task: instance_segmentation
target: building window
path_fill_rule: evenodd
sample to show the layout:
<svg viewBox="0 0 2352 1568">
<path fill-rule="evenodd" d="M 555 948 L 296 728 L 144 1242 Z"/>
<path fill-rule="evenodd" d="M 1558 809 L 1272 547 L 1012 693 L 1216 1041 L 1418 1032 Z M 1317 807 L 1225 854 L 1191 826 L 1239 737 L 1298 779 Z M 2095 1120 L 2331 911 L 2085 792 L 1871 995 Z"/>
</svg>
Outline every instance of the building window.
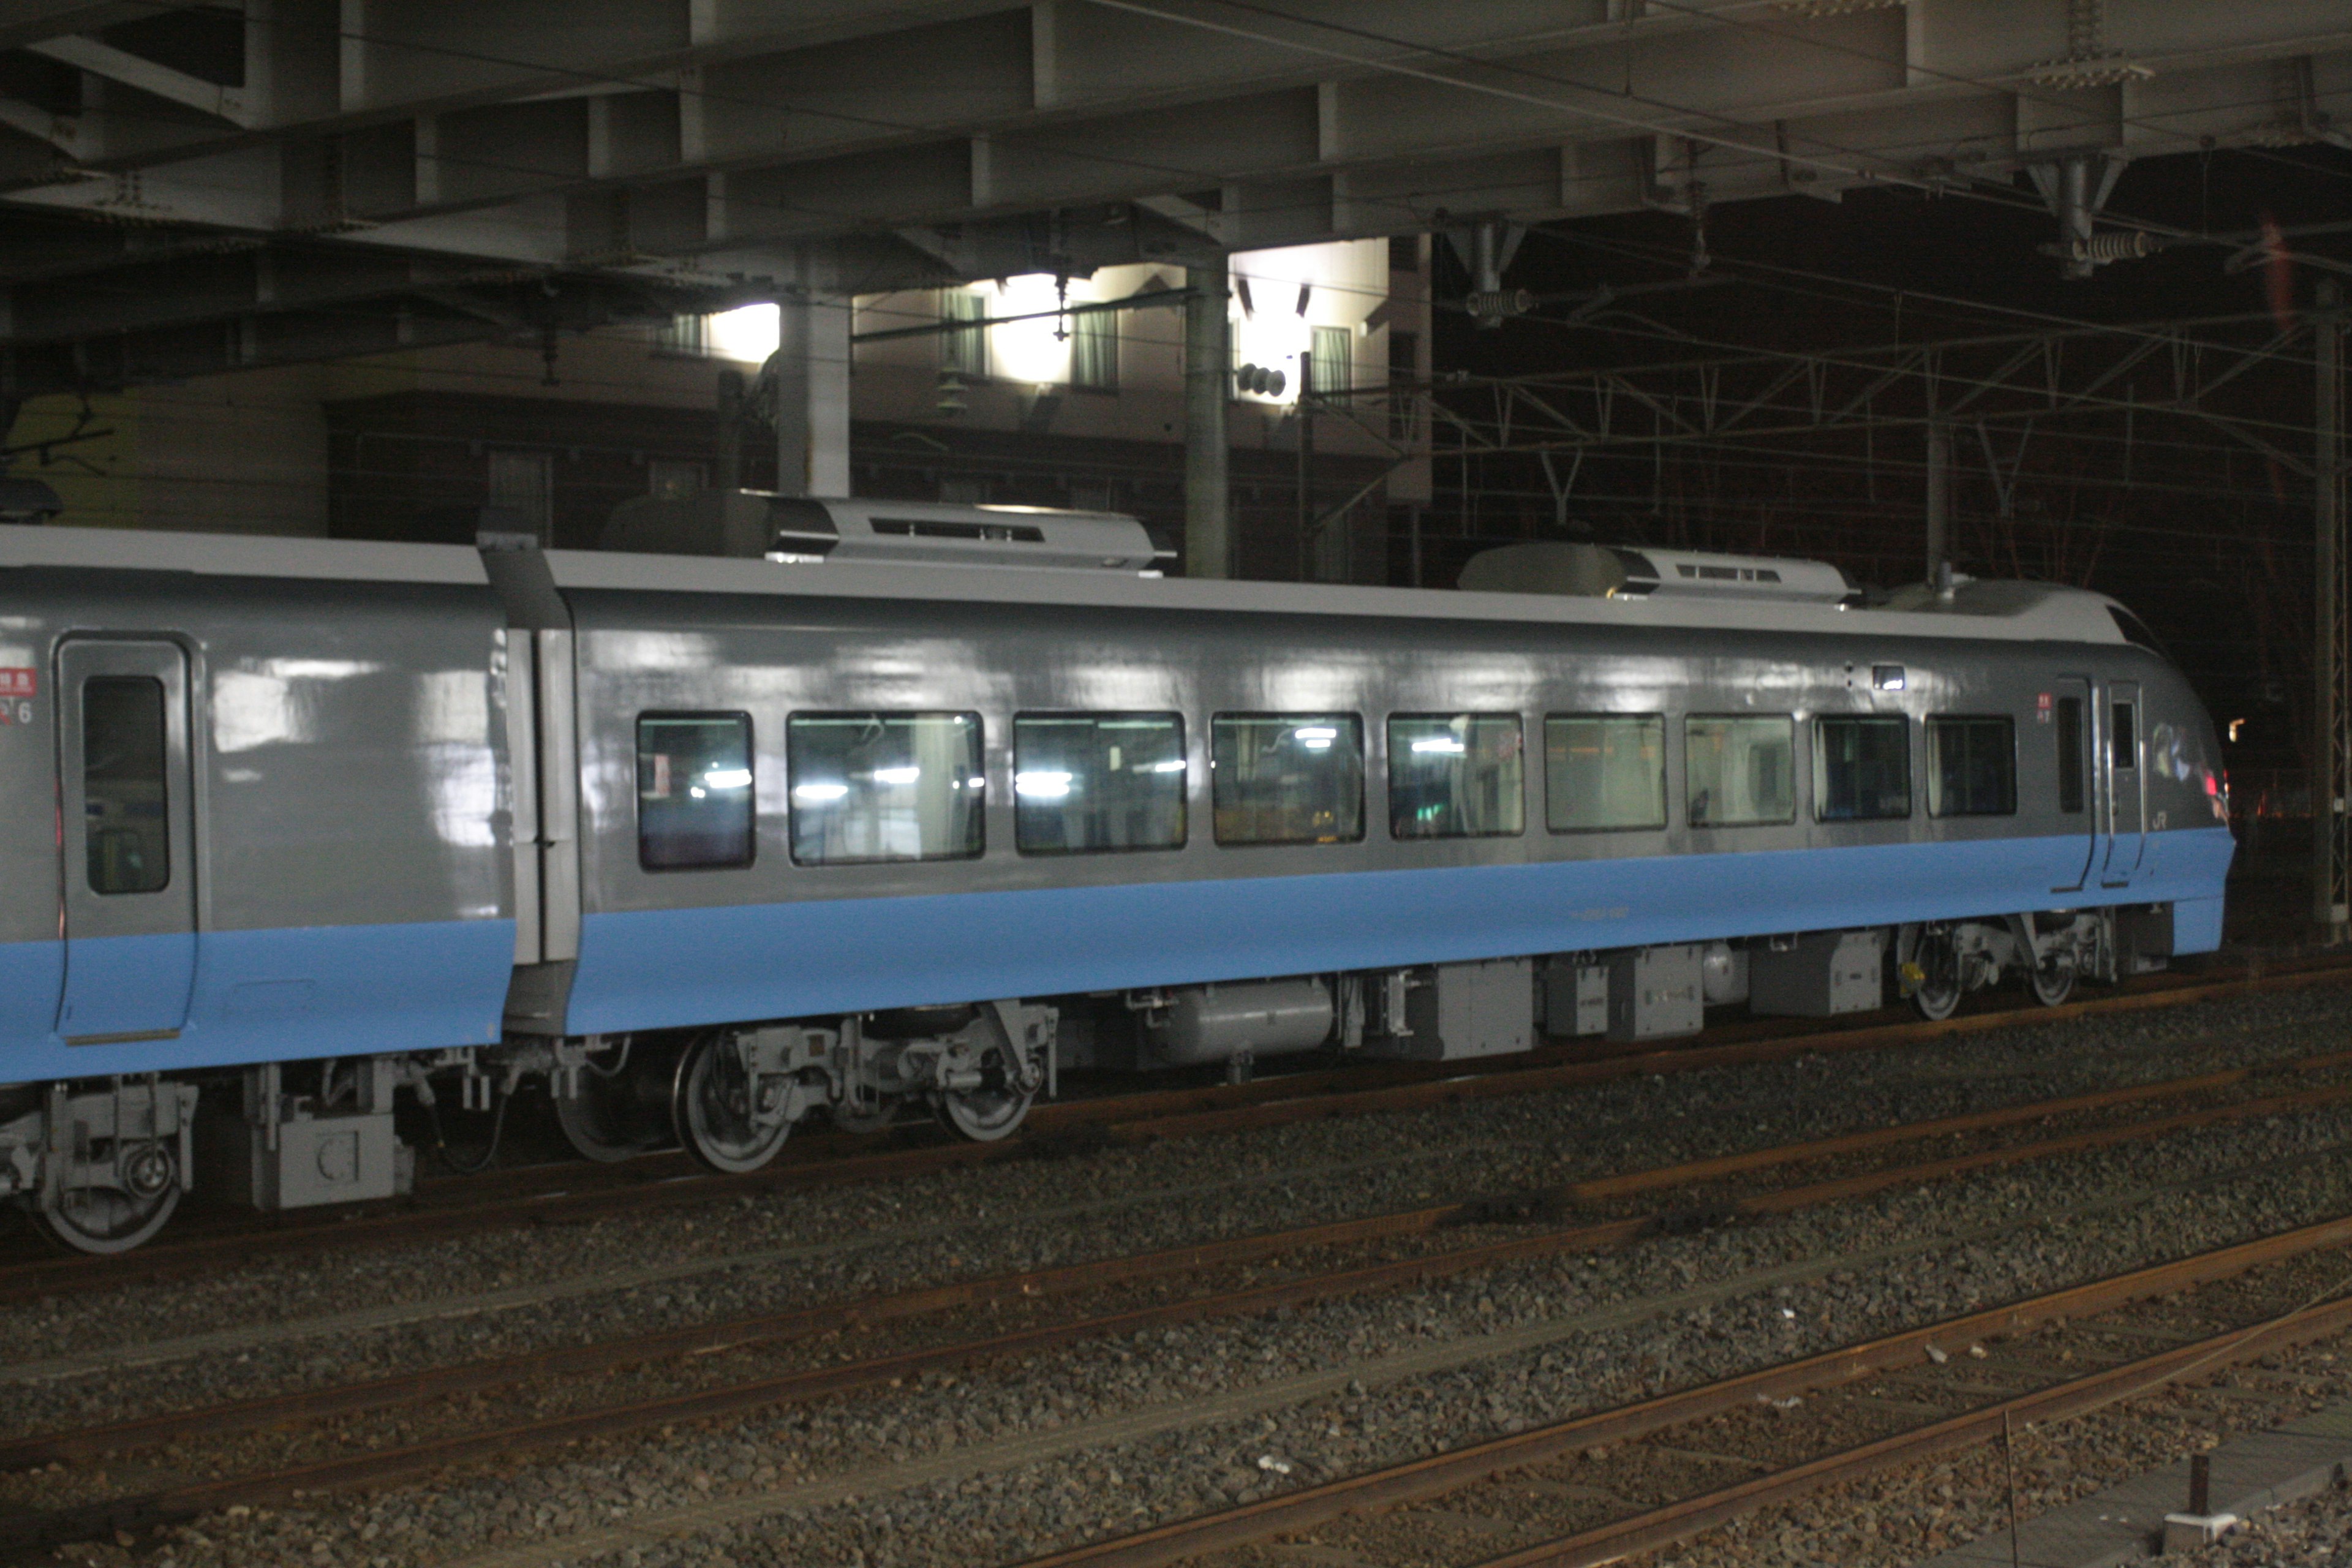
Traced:
<svg viewBox="0 0 2352 1568">
<path fill-rule="evenodd" d="M 648 462 L 648 494 L 656 499 L 676 500 L 699 492 L 707 488 L 707 468 L 702 463 L 675 459 L 655 459 Z"/>
<path fill-rule="evenodd" d="M 953 326 L 940 334 L 940 371 L 972 379 L 982 379 L 990 375 L 987 329 L 979 325 Z M 943 322 L 979 322 L 986 319 L 988 302 L 983 296 L 966 290 L 950 290 L 941 296 L 940 316 Z"/>
<path fill-rule="evenodd" d="M 1664 751 L 1664 718 L 1656 715 L 1554 715 L 1546 719 L 1546 773 L 1547 826 L 1552 833 L 1664 827 L 1666 824 L 1666 792 Z"/>
<path fill-rule="evenodd" d="M 1815 720 L 1817 816 L 1823 821 L 1901 819 L 1911 816 L 1908 721 L 1900 717 L 1862 717 L 1829 716 Z"/>
<path fill-rule="evenodd" d="M 655 345 L 656 353 L 687 357 L 708 357 L 710 352 L 709 343 L 709 317 L 701 314 L 685 314 L 672 317 L 657 330 Z"/>
<path fill-rule="evenodd" d="M 1213 717 L 1212 730 L 1213 791 L 1216 841 L 1227 845 L 1314 844 L 1359 841 L 1363 836 L 1362 720 L 1354 714 L 1225 714 Z"/>
<path fill-rule="evenodd" d="M 1524 758 L 1520 719 L 1515 714 L 1393 715 L 1388 721 L 1389 806 L 1391 836 L 1398 838 L 1517 836 L 1524 831 Z"/>
<path fill-rule="evenodd" d="M 2015 812 L 2014 722 L 2008 717 L 1938 717 L 1927 720 L 1928 760 L 1928 805 L 1931 816 L 2007 816 Z"/>
<path fill-rule="evenodd" d="M 1116 714 L 1024 714 L 1014 718 L 1016 845 L 1024 854 L 1055 854 L 1181 847 L 1186 839 L 1187 774 L 1182 720 L 1176 713 L 1119 713 Z"/>
<path fill-rule="evenodd" d="M 639 862 L 648 871 L 732 868 L 751 865 L 754 850 L 751 721 L 740 713 L 642 714 L 636 727 Z"/>
<path fill-rule="evenodd" d="M 798 865 L 825 865 L 975 858 L 982 852 L 986 781 L 982 769 L 982 722 L 977 713 L 859 713 L 793 714 L 787 721 L 792 855 Z"/>
<path fill-rule="evenodd" d="M 1071 384 L 1076 387 L 1115 393 L 1119 386 L 1119 311 L 1102 310 L 1074 313 L 1067 318 L 1071 339 Z"/>
<path fill-rule="evenodd" d="M 509 514 L 515 530 L 533 535 L 544 544 L 552 542 L 551 457 L 548 454 L 529 452 L 491 452 L 488 460 L 488 504 Z"/>
<path fill-rule="evenodd" d="M 1786 824 L 1794 821 L 1793 752 L 1793 718 L 1787 716 L 1692 716 L 1685 721 L 1685 763 L 1688 823 L 1706 827 Z"/>
<path fill-rule="evenodd" d="M 91 891 L 102 895 L 154 893 L 166 889 L 170 875 L 166 768 L 165 691 L 162 681 L 148 676 L 110 676 L 85 679 L 81 695 L 87 879 Z"/>
<path fill-rule="evenodd" d="M 1311 329 L 1311 353 L 1310 374 L 1312 385 L 1306 390 L 1323 395 L 1340 395 L 1353 390 L 1353 334 L 1348 328 L 1318 326 Z"/>
</svg>

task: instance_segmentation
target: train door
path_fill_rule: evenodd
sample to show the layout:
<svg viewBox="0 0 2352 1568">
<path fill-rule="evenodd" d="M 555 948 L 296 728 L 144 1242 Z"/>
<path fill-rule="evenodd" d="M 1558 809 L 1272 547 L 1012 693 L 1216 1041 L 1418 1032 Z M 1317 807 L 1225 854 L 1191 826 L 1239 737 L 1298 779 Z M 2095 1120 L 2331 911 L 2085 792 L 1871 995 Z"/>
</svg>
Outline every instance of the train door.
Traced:
<svg viewBox="0 0 2352 1568">
<path fill-rule="evenodd" d="M 2057 807 L 2066 833 L 2079 832 L 2082 859 L 2072 865 L 2070 878 L 2053 889 L 2056 892 L 2076 891 L 2084 888 L 2104 843 L 2102 807 L 2093 787 L 2095 741 L 2091 680 L 2083 677 L 2063 677 L 2055 680 L 2050 715 L 2056 762 Z"/>
<path fill-rule="evenodd" d="M 2108 829 L 2100 878 L 2103 887 L 2127 886 L 2139 866 L 2144 847 L 2144 770 L 2142 764 L 2141 707 L 2138 682 L 2113 681 L 2107 683 L 2105 739 L 2102 759 Z"/>
<path fill-rule="evenodd" d="M 71 1045 L 173 1037 L 185 1022 L 194 974 L 196 942 L 187 658 L 182 647 L 166 641 L 74 640 L 60 647 L 56 690 L 59 712 L 67 963 L 58 1028 Z"/>
</svg>

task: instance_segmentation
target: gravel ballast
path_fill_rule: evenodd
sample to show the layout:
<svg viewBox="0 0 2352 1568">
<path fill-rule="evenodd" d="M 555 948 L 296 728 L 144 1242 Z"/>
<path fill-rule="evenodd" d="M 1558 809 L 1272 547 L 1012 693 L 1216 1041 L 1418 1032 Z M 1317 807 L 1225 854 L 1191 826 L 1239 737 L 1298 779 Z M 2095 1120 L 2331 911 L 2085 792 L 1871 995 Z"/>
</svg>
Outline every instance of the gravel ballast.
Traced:
<svg viewBox="0 0 2352 1568">
<path fill-rule="evenodd" d="M 760 1513 L 777 1489 L 1166 1412 L 1169 1426 L 1122 1441 L 1109 1429 L 1072 1454 L 856 1503 L 810 1504 L 717 1533 L 629 1544 L 648 1562 L 770 1562 L 975 1563 L 1301 1484 L 2230 1240 L 2347 1209 L 2352 1117 L 2318 1113 L 2189 1134 L 1737 1228 L 1660 1239 L 1620 1254 L 1521 1265 L 1397 1294 L 1077 1346 L 1044 1362 L 930 1378 L 885 1395 L 778 1411 L 730 1427 L 587 1446 L 515 1474 L 206 1522 L 165 1548 L 175 1562 L 426 1562 L 726 1502 Z M 314 1333 L 163 1367 L 0 1387 L 0 1423 L 50 1427 L 432 1363 L 591 1339 L 654 1322 L 707 1320 L 964 1275 L 1075 1260 L 1526 1186 L 2336 1047 L 2352 1001 L 2332 989 L 2012 1030 L 1885 1052 L 1688 1075 L 1000 1166 L 896 1184 L 719 1205 L 692 1214 L 390 1249 L 2 1314 L 19 1362 L 247 1323 L 290 1322 L 362 1301 L 396 1307 L 502 1289 L 541 1292 L 533 1304 L 423 1320 L 325 1340 Z M 613 1268 L 709 1268 L 625 1289 L 549 1295 L 544 1284 Z M 1715 1296 L 1605 1330 L 1594 1323 L 1611 1306 L 1694 1289 Z M 2103 1195 L 2116 1205 L 2004 1235 L 1929 1243 Z M 1205 1397 L 1241 1399 L 1247 1414 L 1202 1422 L 1181 1408 Z M 1759 1284 L 1759 1273 L 1842 1252 L 1855 1260 Z M 1433 1349 L 1454 1363 L 1416 1370 L 1394 1358 Z M 806 1255 L 728 1265 L 754 1248 Z"/>
</svg>

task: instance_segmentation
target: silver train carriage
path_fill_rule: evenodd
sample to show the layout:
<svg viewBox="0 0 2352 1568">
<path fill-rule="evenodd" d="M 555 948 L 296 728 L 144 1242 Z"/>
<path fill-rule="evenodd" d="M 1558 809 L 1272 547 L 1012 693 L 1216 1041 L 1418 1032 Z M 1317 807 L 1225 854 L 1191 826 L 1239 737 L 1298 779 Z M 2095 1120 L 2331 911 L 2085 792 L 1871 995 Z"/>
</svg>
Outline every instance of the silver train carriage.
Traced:
<svg viewBox="0 0 2352 1568">
<path fill-rule="evenodd" d="M 721 1171 L 759 1166 L 811 1112 L 858 1129 L 921 1105 L 975 1139 L 1007 1134 L 1062 1067 L 1249 1066 L 1288 1051 L 1444 1058 L 1529 1049 L 1541 1034 L 1660 1037 L 1696 1031 L 1710 1004 L 1811 1016 L 1884 1005 L 1890 987 L 1932 1016 L 2006 978 L 2048 1000 L 2217 945 L 2231 844 L 2212 727 L 2186 683 L 2118 605 L 2079 590 L 1969 581 L 1870 601 L 1819 563 L 1620 550 L 1475 565 L 1468 579 L 1557 592 L 1407 591 L 1159 579 L 1141 528 L 1107 516 L 729 496 L 667 516 L 616 515 L 611 542 L 698 552 L 557 552 L 487 535 L 481 548 L 0 528 L 0 1185 L 70 1246 L 116 1251 L 152 1235 L 194 1181 L 268 1208 L 390 1195 L 412 1177 L 394 1104 L 484 1113 L 543 1081 L 575 1147 L 604 1159 L 676 1141 Z"/>
</svg>

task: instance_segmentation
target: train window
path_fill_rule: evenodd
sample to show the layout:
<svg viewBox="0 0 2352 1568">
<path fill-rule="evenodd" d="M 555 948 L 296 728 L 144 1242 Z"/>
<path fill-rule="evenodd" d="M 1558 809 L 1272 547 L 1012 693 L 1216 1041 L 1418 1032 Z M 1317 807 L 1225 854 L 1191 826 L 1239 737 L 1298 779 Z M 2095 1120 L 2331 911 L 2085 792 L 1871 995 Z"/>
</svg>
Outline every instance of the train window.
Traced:
<svg viewBox="0 0 2352 1568">
<path fill-rule="evenodd" d="M 1793 770 L 1794 722 L 1790 716 L 1692 716 L 1685 721 L 1685 764 L 1688 819 L 1693 826 L 1754 826 L 1793 822 L 1795 814 Z"/>
<path fill-rule="evenodd" d="M 1815 720 L 1816 813 L 1822 821 L 1902 819 L 1912 815 L 1908 721 L 1899 716 L 1823 716 Z"/>
<path fill-rule="evenodd" d="M 1547 826 L 1552 833 L 1664 827 L 1667 820 L 1663 717 L 1654 715 L 1552 715 L 1545 721 Z"/>
<path fill-rule="evenodd" d="M 1393 838 L 1517 836 L 1524 831 L 1524 763 L 1521 721 L 1517 714 L 1396 714 L 1388 721 L 1389 807 Z"/>
<path fill-rule="evenodd" d="M 2084 724 L 2085 705 L 2081 698 L 2067 697 L 2058 700 L 2056 741 L 2059 780 L 2059 809 L 2063 814 L 2080 814 L 2085 809 Z"/>
<path fill-rule="evenodd" d="M 1962 717 L 1938 716 L 1927 720 L 1929 814 L 1937 817 L 2012 815 L 2015 810 L 2014 722 L 2008 716 Z"/>
<path fill-rule="evenodd" d="M 985 796 L 982 719 L 975 713 L 840 712 L 793 714 L 787 721 L 792 857 L 798 865 L 829 865 L 976 858 L 982 852 Z"/>
<path fill-rule="evenodd" d="M 103 895 L 154 893 L 166 889 L 170 875 L 167 800 L 164 688 L 160 680 L 145 676 L 91 677 L 83 683 L 81 701 L 87 876 L 91 891 Z"/>
<path fill-rule="evenodd" d="M 1047 854 L 1181 847 L 1186 840 L 1187 775 L 1182 720 L 1176 713 L 1117 713 L 1109 714 L 1024 714 L 1014 717 L 1015 844 L 1023 853 Z"/>
<path fill-rule="evenodd" d="M 1363 836 L 1362 720 L 1354 714 L 1220 714 L 1212 719 L 1212 757 L 1215 840 L 1225 845 L 1309 844 L 1359 841 Z"/>
<path fill-rule="evenodd" d="M 2137 768 L 2138 750 L 2135 703 L 2127 701 L 2116 701 L 2112 704 L 2111 745 L 2113 768 L 2128 772 Z"/>
<path fill-rule="evenodd" d="M 2108 611 L 2120 634 L 2127 642 L 2148 649 L 2163 657 L 2168 657 L 2164 647 L 2152 631 L 2138 616 L 2118 605 L 2109 605 Z"/>
<path fill-rule="evenodd" d="M 736 868 L 751 865 L 754 854 L 751 725 L 748 714 L 644 714 L 637 720 L 638 838 L 640 866 L 648 870 Z"/>
</svg>

